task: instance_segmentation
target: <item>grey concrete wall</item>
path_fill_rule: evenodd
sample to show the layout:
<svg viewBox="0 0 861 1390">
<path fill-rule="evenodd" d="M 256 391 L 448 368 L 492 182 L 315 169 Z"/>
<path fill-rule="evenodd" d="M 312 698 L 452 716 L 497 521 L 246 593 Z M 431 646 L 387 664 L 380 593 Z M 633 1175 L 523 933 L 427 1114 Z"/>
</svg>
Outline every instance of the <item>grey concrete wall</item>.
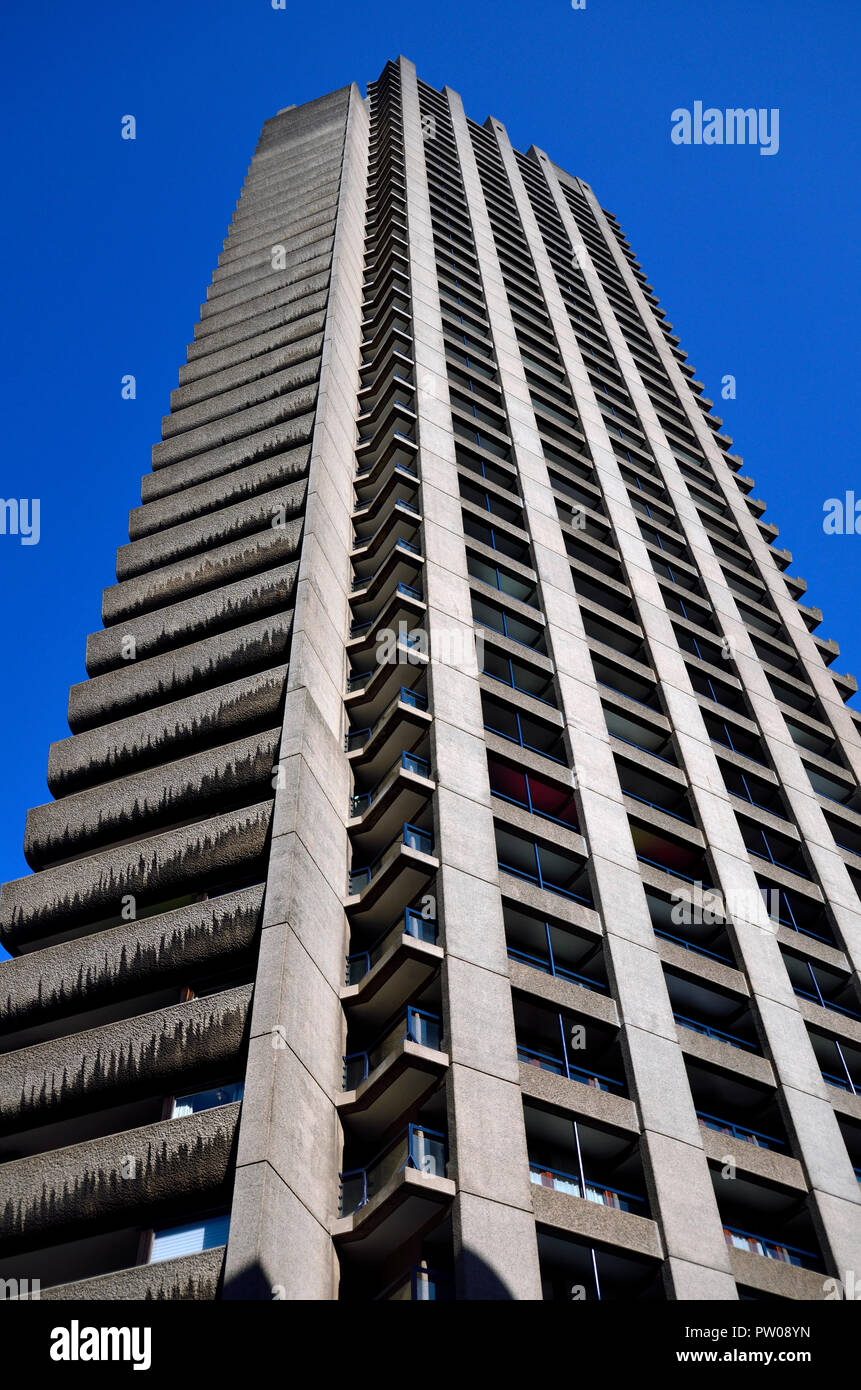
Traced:
<svg viewBox="0 0 861 1390">
<path fill-rule="evenodd" d="M 348 866 L 347 820 L 350 782 L 344 747 L 345 638 L 349 619 L 351 503 L 361 312 L 362 254 L 368 130 L 367 114 L 356 87 L 344 94 L 345 137 L 329 301 L 324 336 L 280 755 L 272 841 L 233 1205 L 233 1223 L 225 1264 L 225 1298 L 279 1298 L 331 1300 L 337 1294 L 337 1266 L 329 1229 L 337 1215 L 341 1138 L 335 1102 L 340 1091 L 344 1028 L 339 992 L 343 983 L 347 936 L 344 908 Z"/>
<path fill-rule="evenodd" d="M 428 632 L 430 645 L 429 691 L 433 715 L 432 760 L 438 786 L 436 802 L 436 853 L 441 863 L 437 881 L 445 950 L 443 970 L 447 1046 L 451 1059 L 448 1087 L 449 1143 L 458 1191 L 454 1211 L 455 1258 L 460 1296 L 469 1299 L 536 1299 L 541 1297 L 497 863 L 456 465 L 416 75 L 413 65 L 400 59 L 420 457 Z M 434 658 L 435 642 L 443 652 L 446 635 L 455 652 L 474 654 L 458 667 Z"/>
</svg>

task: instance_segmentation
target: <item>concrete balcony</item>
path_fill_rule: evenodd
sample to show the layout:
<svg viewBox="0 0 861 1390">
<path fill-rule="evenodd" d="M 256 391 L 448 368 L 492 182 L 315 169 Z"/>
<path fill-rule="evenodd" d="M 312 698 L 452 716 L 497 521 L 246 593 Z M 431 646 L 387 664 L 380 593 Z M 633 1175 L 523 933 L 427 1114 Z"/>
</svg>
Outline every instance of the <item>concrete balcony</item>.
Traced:
<svg viewBox="0 0 861 1390">
<path fill-rule="evenodd" d="M 236 1103 L 8 1163 L 1 1167 L 5 1200 L 0 1222 L 0 1256 L 37 1244 L 66 1240 L 114 1225 L 125 1225 L 141 1213 L 145 1224 L 152 1224 L 152 1210 L 167 1204 L 199 1203 L 210 1194 L 223 1192 L 231 1174 L 240 1104 Z"/>
<path fill-rule="evenodd" d="M 344 904 L 352 922 L 360 926 L 393 920 L 413 901 L 439 867 L 439 861 L 432 852 L 432 837 L 426 832 L 413 833 L 414 827 L 405 826 L 403 832 L 382 853 L 374 863 L 351 873 L 351 889 Z"/>
<path fill-rule="evenodd" d="M 283 665 L 198 694 L 80 734 L 51 745 L 47 778 L 49 788 L 56 797 L 66 796 L 118 776 L 193 753 L 198 743 L 210 743 L 216 730 L 228 738 L 238 735 L 250 724 L 273 723 L 281 708 L 288 667 Z"/>
<path fill-rule="evenodd" d="M 401 685 L 373 727 L 351 728 L 346 737 L 348 758 L 355 775 L 376 784 L 395 760 L 400 749 L 415 745 L 416 739 L 429 731 L 433 716 L 427 708 L 427 697 L 420 689 Z"/>
<path fill-rule="evenodd" d="M 187 365 L 180 368 L 178 376 L 181 387 L 202 380 L 213 373 L 251 359 L 294 333 L 301 335 L 316 330 L 325 314 L 328 267 L 313 271 L 274 297 L 275 302 L 251 321 L 246 320 L 213 333 L 199 336 L 187 347 Z"/>
<path fill-rule="evenodd" d="M 262 669 L 287 660 L 294 616 L 291 611 L 272 615 L 146 660 L 126 664 L 126 668 L 106 673 L 71 687 L 68 714 L 70 727 L 77 732 L 131 715 L 137 711 L 183 698 L 202 688 L 209 688 L 237 679 L 249 669 Z"/>
<path fill-rule="evenodd" d="M 223 518 L 212 523 L 204 523 L 204 530 L 196 533 L 192 523 L 212 512 L 218 513 L 260 494 L 269 493 L 280 486 L 305 477 L 310 457 L 310 446 L 305 444 L 283 454 L 266 458 L 238 470 L 228 477 L 209 481 L 133 509 L 129 514 L 129 531 L 132 543 L 163 530 L 171 530 L 172 534 L 167 551 L 160 554 L 160 559 L 172 562 L 186 554 L 186 545 L 193 552 L 209 543 L 206 525 L 215 525 L 217 538 L 222 539 Z"/>
<path fill-rule="evenodd" d="M 779 1260 L 737 1249 L 729 1249 L 731 1270 L 737 1283 L 780 1298 L 804 1301 L 824 1299 L 828 1290 L 826 1286 L 826 1276 L 817 1272 L 797 1267 Z"/>
<path fill-rule="evenodd" d="M 179 1077 L 185 1087 L 220 1066 L 233 1067 L 244 1046 L 252 987 L 246 985 L 70 1035 L 5 1054 L 0 1075 L 0 1132 L 8 1133 L 83 1112 L 98 1106 L 160 1091 L 170 1092 Z"/>
<path fill-rule="evenodd" d="M 209 622 L 199 627 L 196 619 L 191 620 L 200 636 L 207 627 L 233 626 L 233 618 L 224 621 L 224 605 L 216 603 L 209 596 L 214 587 L 223 585 L 237 593 L 237 583 L 245 582 L 238 592 L 238 611 L 244 603 L 254 617 L 262 614 L 268 606 L 266 598 L 256 600 L 247 589 L 254 576 L 296 559 L 303 525 L 298 515 L 305 503 L 305 484 L 281 487 L 254 500 L 206 519 L 206 525 L 189 527 L 205 536 L 226 527 L 229 538 L 220 544 L 215 540 L 180 561 L 162 566 L 103 591 L 102 615 L 105 626 L 135 620 L 157 608 L 173 623 L 177 615 L 165 606 L 194 598 L 195 603 L 209 610 Z M 93 637 L 88 644 L 94 664 L 87 669 L 98 670 L 116 666 L 116 632 Z M 172 643 L 157 636 L 150 650 L 160 650 Z"/>
<path fill-rule="evenodd" d="M 407 1020 L 399 1019 L 384 1038 L 376 1041 L 367 1053 L 345 1057 L 345 1076 L 349 1087 L 354 1076 L 366 1071 L 357 1084 L 336 1099 L 338 1111 L 351 1136 L 366 1140 L 386 1134 L 400 1117 L 412 1111 L 431 1088 L 437 1084 L 449 1066 L 449 1054 L 440 1047 L 414 1040 L 425 1036 L 425 1032 L 411 1028 L 409 1019 L 415 1011 L 408 1012 Z"/>
<path fill-rule="evenodd" d="M 285 409 L 284 417 L 240 438 L 197 453 L 173 463 L 166 463 L 142 480 L 142 501 L 149 502 L 194 485 L 200 484 L 256 462 L 265 457 L 288 450 L 309 442 L 313 431 L 316 388 L 307 387 L 291 395 L 289 412 Z"/>
<path fill-rule="evenodd" d="M 334 1240 L 340 1247 L 348 1247 L 351 1260 L 378 1261 L 416 1236 L 441 1208 L 449 1204 L 456 1194 L 456 1184 L 444 1175 L 446 1166 L 444 1136 L 419 1125 L 410 1125 L 406 1134 L 391 1143 L 363 1169 L 342 1173 L 342 1203 L 353 1209 L 332 1224 L 331 1231 Z"/>
<path fill-rule="evenodd" d="M 0 896 L 0 941 L 19 950 L 43 937 L 106 920 L 104 925 L 121 925 L 121 897 L 131 893 L 142 907 L 174 897 L 190 880 L 200 892 L 210 881 L 222 880 L 239 867 L 259 861 L 266 843 L 272 814 L 272 800 L 263 802 L 80 859 L 6 884 Z"/>
<path fill-rule="evenodd" d="M 4 1051 L 24 1046 L 14 1041 L 15 1031 L 71 1016 L 73 1010 L 89 1010 L 136 992 L 147 992 L 180 979 L 187 972 L 204 963 L 217 967 L 248 951 L 257 934 L 265 889 L 263 883 L 155 916 L 126 923 L 111 930 L 76 939 L 3 962 L 3 991 L 0 995 L 0 1044 Z"/>
<path fill-rule="evenodd" d="M 436 943 L 437 923 L 426 921 L 413 908 L 408 910 L 382 937 L 370 942 L 366 951 L 357 950 L 358 942 L 354 939 L 353 950 L 347 960 L 348 982 L 341 990 L 341 999 L 350 1021 L 358 1021 L 366 1028 L 381 1027 L 400 1005 L 417 995 L 438 969 L 444 955 L 442 947 Z"/>
<path fill-rule="evenodd" d="M 31 810 L 28 814 L 24 853 L 33 868 L 85 852 L 88 848 L 126 841 L 169 822 L 174 824 L 197 813 L 202 817 L 221 804 L 264 797 L 272 783 L 272 768 L 277 759 L 281 735 L 280 726 L 146 771 L 138 772 Z"/>
<path fill-rule="evenodd" d="M 657 1224 L 651 1219 L 542 1186 L 533 1185 L 531 1189 L 536 1223 L 608 1245 L 661 1259 L 664 1254 Z"/>
<path fill-rule="evenodd" d="M 226 1246 L 221 1246 L 163 1262 L 128 1268 L 113 1273 L 41 1289 L 40 1300 L 61 1301 L 211 1301 L 217 1298 L 222 1276 Z"/>
</svg>

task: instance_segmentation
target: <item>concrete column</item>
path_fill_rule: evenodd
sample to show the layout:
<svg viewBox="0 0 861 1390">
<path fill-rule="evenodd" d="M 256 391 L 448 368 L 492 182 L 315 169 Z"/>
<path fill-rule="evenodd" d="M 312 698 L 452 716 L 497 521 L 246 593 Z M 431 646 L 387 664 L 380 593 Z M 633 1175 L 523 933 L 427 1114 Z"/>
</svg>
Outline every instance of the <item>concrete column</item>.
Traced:
<svg viewBox="0 0 861 1390">
<path fill-rule="evenodd" d="M 718 887 L 731 910 L 736 944 L 811 1185 L 815 1216 L 838 1269 L 857 1268 L 861 1253 L 861 1197 L 796 998 L 790 986 L 773 927 L 759 899 L 756 878 L 653 571 L 612 449 L 596 457 L 629 585 L 632 589 L 670 718 L 698 822 L 706 839 Z M 738 670 L 802 834 L 820 810 L 690 494 L 550 161 L 540 150 L 536 152 L 601 322 L 680 520 L 682 532 L 696 560 L 707 593 L 736 660 Z M 757 547 L 747 538 L 753 553 L 765 548 L 686 382 L 593 195 L 588 196 L 608 246 L 667 370 L 708 457 L 729 498 L 734 490 L 739 514 L 743 510 L 756 533 Z M 827 858 L 825 890 L 858 924 L 857 897 L 833 848 Z M 824 834 L 807 845 L 814 863 L 825 861 Z M 588 379 L 581 388 L 590 413 L 602 420 Z M 792 603 L 795 624 L 804 625 Z M 841 869 L 846 883 L 836 883 Z"/>
<path fill-rule="evenodd" d="M 420 461 L 430 664 L 429 687 L 432 715 L 432 764 L 438 784 L 436 811 L 439 905 L 444 934 L 444 1007 L 451 1067 L 448 1082 L 449 1137 L 452 1172 L 459 1187 L 453 1216 L 458 1297 L 468 1299 L 541 1299 L 541 1291 L 500 892 L 451 415 L 416 75 L 414 65 L 400 58 Z M 439 657 L 447 650 L 461 657 L 455 665 Z"/>
<path fill-rule="evenodd" d="M 569 737 L 596 902 L 601 912 L 614 994 L 619 1006 L 632 1087 L 642 1126 L 642 1149 L 654 1214 L 665 1241 L 668 1282 L 677 1299 L 735 1299 L 736 1291 L 664 978 L 571 572 L 515 336 L 508 321 L 507 384 L 515 443 Z M 535 267 L 536 275 L 620 546 L 631 520 L 612 450 L 514 154 L 502 124 L 491 121 Z M 633 591 L 656 599 L 657 583 L 642 565 L 640 572 L 626 574 Z"/>
<path fill-rule="evenodd" d="M 359 359 L 368 132 L 367 111 L 355 85 L 344 93 L 345 139 L 326 322 L 275 803 L 272 842 L 237 1163 L 232 1232 L 226 1260 L 225 1297 L 327 1300 L 337 1297 L 337 1264 L 329 1232 L 337 1211 L 341 1132 L 336 1110 L 345 1027 L 340 1001 L 347 933 L 344 903 L 349 859 L 346 826 L 350 780 L 344 749 L 345 638 L 349 609 L 352 486 Z"/>
</svg>

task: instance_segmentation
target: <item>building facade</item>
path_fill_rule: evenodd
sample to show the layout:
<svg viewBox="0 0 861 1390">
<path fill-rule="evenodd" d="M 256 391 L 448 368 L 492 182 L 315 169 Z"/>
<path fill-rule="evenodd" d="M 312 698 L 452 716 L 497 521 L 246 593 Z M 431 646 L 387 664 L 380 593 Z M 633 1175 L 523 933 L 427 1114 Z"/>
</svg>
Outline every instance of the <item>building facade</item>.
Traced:
<svg viewBox="0 0 861 1390">
<path fill-rule="evenodd" d="M 854 679 L 830 671 L 835 655 L 737 458 L 613 215 L 541 150 L 514 151 L 500 121 L 471 122 L 455 92 L 432 90 L 402 58 L 367 88 L 348 87 L 266 121 L 118 562 L 69 712 L 71 736 L 50 748 L 50 802 L 29 812 L 25 851 L 34 872 L 0 894 L 0 1106 L 0 1280 L 46 1299 L 820 1300 L 861 1265 L 861 748 Z"/>
</svg>

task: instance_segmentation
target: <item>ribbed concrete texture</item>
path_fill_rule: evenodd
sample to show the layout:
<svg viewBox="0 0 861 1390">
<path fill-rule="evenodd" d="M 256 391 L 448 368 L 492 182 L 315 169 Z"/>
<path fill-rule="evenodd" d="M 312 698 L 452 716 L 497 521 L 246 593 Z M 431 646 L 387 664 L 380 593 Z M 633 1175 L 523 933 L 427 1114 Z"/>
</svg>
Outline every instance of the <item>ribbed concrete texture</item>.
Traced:
<svg viewBox="0 0 861 1390">
<path fill-rule="evenodd" d="M 69 735 L 49 749 L 49 802 L 28 812 L 23 848 L 33 872 L 0 893 L 0 1114 L 0 1281 L 40 1280 L 42 1298 L 61 1300 L 520 1301 L 823 1299 L 861 1267 L 861 748 L 854 679 L 830 669 L 837 655 L 754 488 L 612 213 L 541 149 L 513 150 L 502 121 L 471 122 L 457 92 L 431 89 L 403 57 L 371 81 L 277 113 L 264 125 L 102 606 L 103 628 L 86 639 L 87 679 L 69 692 Z"/>
</svg>

